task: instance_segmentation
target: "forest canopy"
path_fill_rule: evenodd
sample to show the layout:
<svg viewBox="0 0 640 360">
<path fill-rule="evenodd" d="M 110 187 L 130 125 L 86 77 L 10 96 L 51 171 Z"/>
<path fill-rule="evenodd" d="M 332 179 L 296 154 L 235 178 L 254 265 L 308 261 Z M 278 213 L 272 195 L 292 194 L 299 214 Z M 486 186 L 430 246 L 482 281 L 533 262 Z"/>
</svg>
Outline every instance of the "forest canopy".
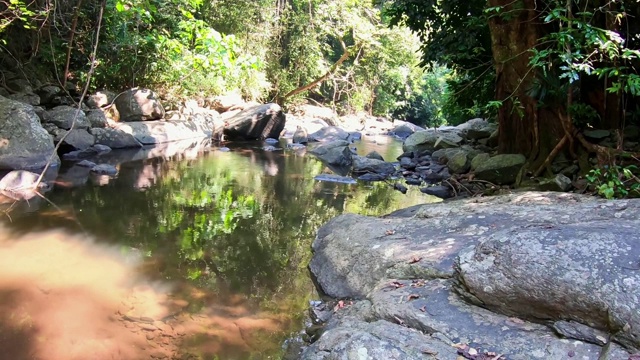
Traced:
<svg viewBox="0 0 640 360">
<path fill-rule="evenodd" d="M 475 0 L 471 1 L 396 0 L 380 2 L 393 23 L 407 25 L 421 37 L 424 64 L 442 63 L 464 75 L 456 80 L 465 82 L 458 95 L 472 87 L 481 97 L 486 110 L 494 109 L 499 128 L 500 151 L 527 154 L 537 175 L 560 151 L 566 152 L 578 159 L 580 152 L 596 154 L 602 164 L 618 157 L 637 160 L 637 155 L 621 152 L 625 126 L 640 123 L 639 95 L 640 35 L 640 2 L 628 0 L 603 2 L 570 0 L 532 1 Z M 607 129 L 617 132 L 618 143 L 614 150 L 588 143 L 581 131 L 586 129 Z M 494 92 L 492 100 L 487 101 L 490 92 Z M 471 95 L 472 100 L 480 97 Z"/>
<path fill-rule="evenodd" d="M 74 0 L 44 1 L 14 0 L 0 10 L 0 61 L 3 69 L 27 72 L 40 83 L 82 83 L 87 79 L 92 63 L 95 68 L 91 78 L 92 89 L 108 88 L 117 91 L 136 86 L 151 87 L 160 93 L 166 102 L 179 101 L 187 97 L 202 98 L 232 92 L 239 92 L 248 100 L 275 101 L 287 106 L 306 99 L 330 106 L 343 113 L 365 111 L 372 114 L 408 120 L 423 125 L 435 126 L 445 123 L 442 107 L 445 79 L 452 76 L 446 67 L 438 66 L 426 74 L 420 66 L 420 39 L 406 27 L 391 28 L 378 7 L 368 0 L 268 0 L 242 1 L 220 0 Z M 92 62 L 90 54 L 97 45 L 96 59 Z"/>
</svg>

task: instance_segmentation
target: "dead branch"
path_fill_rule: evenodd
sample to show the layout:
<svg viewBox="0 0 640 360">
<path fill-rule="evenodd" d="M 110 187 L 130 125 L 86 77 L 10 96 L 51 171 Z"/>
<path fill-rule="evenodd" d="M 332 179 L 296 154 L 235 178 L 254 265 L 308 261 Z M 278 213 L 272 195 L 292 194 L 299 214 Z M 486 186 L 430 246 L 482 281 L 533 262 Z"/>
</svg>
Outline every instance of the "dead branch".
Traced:
<svg viewBox="0 0 640 360">
<path fill-rule="evenodd" d="M 87 78 L 76 112 L 72 121 L 71 130 L 75 127 L 78 115 L 81 110 L 81 106 L 88 92 L 92 75 L 95 69 L 96 63 L 96 57 L 99 41 L 99 37 L 103 15 L 106 4 L 106 0 L 103 0 L 100 9 L 96 31 L 96 40 L 91 55 L 91 65 L 87 74 Z M 38 188 L 58 151 L 62 143 L 70 132 L 67 132 L 58 142 L 54 148 L 51 155 L 44 168 L 33 187 L 34 190 Z"/>
<path fill-rule="evenodd" d="M 313 88 L 324 81 L 332 75 L 337 70 L 340 65 L 350 57 L 350 53 L 343 40 L 341 38 L 340 42 L 344 52 L 342 56 L 339 59 L 325 74 L 308 84 L 295 89 L 284 95 L 280 100 L 284 100 L 290 97 Z"/>
</svg>

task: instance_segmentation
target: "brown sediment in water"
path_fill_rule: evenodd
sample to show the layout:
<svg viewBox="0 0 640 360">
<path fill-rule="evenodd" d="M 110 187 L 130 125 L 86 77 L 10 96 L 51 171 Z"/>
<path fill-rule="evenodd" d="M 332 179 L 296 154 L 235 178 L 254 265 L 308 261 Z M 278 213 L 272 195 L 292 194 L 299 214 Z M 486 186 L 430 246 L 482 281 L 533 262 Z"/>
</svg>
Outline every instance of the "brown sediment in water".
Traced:
<svg viewBox="0 0 640 360">
<path fill-rule="evenodd" d="M 17 237 L 0 227 L 0 359 L 74 360 L 95 359 L 188 359 L 217 354 L 240 354 L 258 351 L 262 345 L 256 333 L 272 334 L 281 331 L 286 325 L 286 317 L 257 311 L 240 295 L 220 301 L 220 296 L 184 283 L 178 285 L 150 279 L 139 272 L 142 259 L 124 255 L 118 248 L 99 244 L 89 238 L 58 231 L 41 232 Z M 197 311 L 185 311 L 191 301 L 202 302 Z"/>
</svg>

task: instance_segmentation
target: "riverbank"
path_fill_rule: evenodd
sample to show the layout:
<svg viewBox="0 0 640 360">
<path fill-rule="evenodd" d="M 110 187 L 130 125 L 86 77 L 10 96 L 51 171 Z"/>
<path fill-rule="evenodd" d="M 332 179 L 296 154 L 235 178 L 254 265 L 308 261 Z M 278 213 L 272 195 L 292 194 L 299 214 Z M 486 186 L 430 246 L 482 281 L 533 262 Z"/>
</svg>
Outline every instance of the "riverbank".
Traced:
<svg viewBox="0 0 640 360">
<path fill-rule="evenodd" d="M 310 331 L 314 340 L 296 359 L 470 359 L 627 359 L 640 348 L 638 338 L 640 301 L 632 294 L 640 278 L 635 270 L 639 256 L 636 245 L 640 200 L 606 201 L 575 194 L 525 192 L 481 199 L 459 200 L 413 207 L 379 218 L 347 214 L 336 217 L 321 228 L 314 242 L 310 268 L 321 291 L 337 301 L 311 307 L 318 323 Z"/>
</svg>

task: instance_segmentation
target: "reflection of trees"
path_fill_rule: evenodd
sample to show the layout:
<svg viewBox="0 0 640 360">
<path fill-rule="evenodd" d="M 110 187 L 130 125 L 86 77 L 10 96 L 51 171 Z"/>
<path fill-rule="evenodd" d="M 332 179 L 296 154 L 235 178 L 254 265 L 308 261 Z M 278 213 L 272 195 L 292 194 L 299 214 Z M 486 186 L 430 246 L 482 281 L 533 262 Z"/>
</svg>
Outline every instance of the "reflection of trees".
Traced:
<svg viewBox="0 0 640 360">
<path fill-rule="evenodd" d="M 198 287 L 214 291 L 222 299 L 227 293 L 241 294 L 255 306 L 280 314 L 287 314 L 290 324 L 297 324 L 313 291 L 306 267 L 311 257 L 310 245 L 319 227 L 333 217 L 345 211 L 367 214 L 379 215 L 426 200 L 418 191 L 406 196 L 392 190 L 384 183 L 355 186 L 314 181 L 313 177 L 325 170 L 323 164 L 308 157 L 298 157 L 294 153 L 270 152 L 235 149 L 230 153 L 212 152 L 197 159 L 177 161 L 155 159 L 122 164 L 120 176 L 105 186 L 58 190 L 47 194 L 63 211 L 50 208 L 36 215 L 22 217 L 14 216 L 14 226 L 29 230 L 63 226 L 85 230 L 100 239 L 123 245 L 123 249 L 135 248 L 152 259 L 148 274 L 166 279 L 185 280 Z M 271 344 L 277 350 L 281 338 L 272 341 L 267 338 L 278 335 L 265 333 L 262 343 Z M 151 179 L 140 189 L 140 178 Z M 193 300 L 190 306 L 198 307 L 198 302 Z"/>
</svg>

